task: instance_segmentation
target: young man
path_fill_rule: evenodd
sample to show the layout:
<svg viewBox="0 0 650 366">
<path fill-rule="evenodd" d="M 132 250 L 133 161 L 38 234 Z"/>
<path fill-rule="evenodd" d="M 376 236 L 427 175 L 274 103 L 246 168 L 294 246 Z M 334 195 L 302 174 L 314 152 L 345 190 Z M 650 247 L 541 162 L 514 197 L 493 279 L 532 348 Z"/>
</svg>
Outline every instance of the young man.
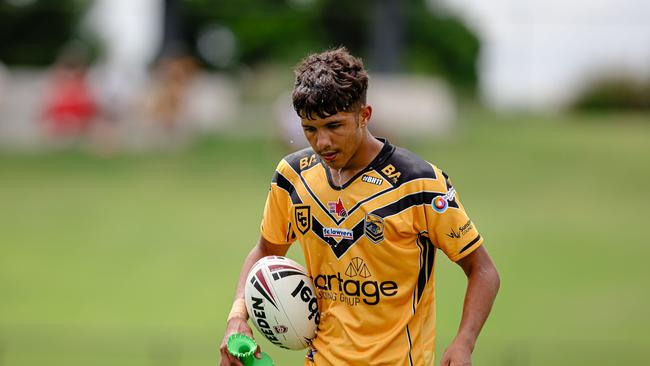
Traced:
<svg viewBox="0 0 650 366">
<path fill-rule="evenodd" d="M 442 356 L 441 366 L 471 365 L 471 354 L 478 335 L 490 311 L 499 286 L 499 277 L 474 224 L 468 217 L 448 176 L 438 168 L 410 152 L 371 135 L 367 128 L 373 111 L 366 101 L 368 77 L 361 61 L 341 48 L 306 57 L 297 67 L 293 103 L 311 147 L 289 155 L 280 162 L 273 177 L 264 211 L 259 242 L 245 259 L 221 348 L 222 365 L 240 365 L 225 349 L 225 342 L 230 333 L 241 332 L 252 336 L 243 299 L 244 282 L 251 265 L 264 256 L 285 254 L 292 243 L 297 240 L 301 243 L 307 267 L 318 294 L 321 315 L 319 329 L 304 365 L 432 365 L 434 357 L 435 313 L 433 269 L 435 256 L 438 250 L 462 267 L 469 280 L 458 334 Z"/>
</svg>

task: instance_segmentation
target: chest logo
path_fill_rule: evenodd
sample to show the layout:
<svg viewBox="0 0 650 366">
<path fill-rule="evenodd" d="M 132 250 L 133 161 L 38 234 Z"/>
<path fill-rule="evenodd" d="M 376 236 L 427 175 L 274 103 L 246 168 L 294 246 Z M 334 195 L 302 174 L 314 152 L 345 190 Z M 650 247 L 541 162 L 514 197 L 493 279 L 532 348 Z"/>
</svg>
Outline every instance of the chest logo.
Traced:
<svg viewBox="0 0 650 366">
<path fill-rule="evenodd" d="M 345 229 L 341 228 L 334 228 L 324 227 L 323 230 L 323 236 L 327 238 L 333 238 L 336 240 L 341 240 L 343 239 L 352 240 L 354 239 L 354 235 L 352 230 Z"/>
<path fill-rule="evenodd" d="M 300 233 L 304 235 L 311 229 L 311 222 L 310 205 L 296 205 L 294 211 L 296 226 Z"/>
<path fill-rule="evenodd" d="M 339 197 L 337 202 L 328 202 L 329 211 L 331 214 L 335 214 L 339 216 L 339 218 L 342 218 L 347 217 L 347 210 L 346 210 L 340 197 Z"/>
<path fill-rule="evenodd" d="M 377 244 L 384 239 L 384 223 L 383 218 L 377 215 L 373 214 L 368 214 L 365 216 L 364 227 L 364 231 L 366 236 L 369 240 L 375 244 Z"/>
</svg>

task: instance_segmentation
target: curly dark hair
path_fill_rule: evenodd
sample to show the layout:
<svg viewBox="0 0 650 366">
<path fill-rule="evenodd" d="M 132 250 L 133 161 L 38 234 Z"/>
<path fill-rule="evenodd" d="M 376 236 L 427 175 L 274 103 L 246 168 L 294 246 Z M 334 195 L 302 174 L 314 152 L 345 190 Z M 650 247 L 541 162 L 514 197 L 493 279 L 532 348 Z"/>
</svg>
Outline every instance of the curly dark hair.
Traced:
<svg viewBox="0 0 650 366">
<path fill-rule="evenodd" d="M 303 59 L 295 68 L 295 83 L 292 95 L 294 108 L 300 117 L 308 119 L 325 118 L 340 112 L 348 112 L 358 108 L 366 103 L 366 93 L 368 85 L 368 75 L 361 60 L 351 55 L 344 46 L 317 54 L 310 55 Z"/>
</svg>

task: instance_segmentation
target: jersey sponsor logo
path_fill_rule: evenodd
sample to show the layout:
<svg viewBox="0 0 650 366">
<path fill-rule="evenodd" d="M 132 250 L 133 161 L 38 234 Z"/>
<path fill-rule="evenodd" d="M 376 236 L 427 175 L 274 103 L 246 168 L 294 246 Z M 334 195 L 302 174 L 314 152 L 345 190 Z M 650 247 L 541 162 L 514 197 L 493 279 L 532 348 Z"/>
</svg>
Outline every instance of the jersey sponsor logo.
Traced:
<svg viewBox="0 0 650 366">
<path fill-rule="evenodd" d="M 397 171 L 395 167 L 391 164 L 389 164 L 382 169 L 382 173 L 386 175 L 394 184 L 397 183 L 398 180 L 401 175 L 401 172 Z"/>
<path fill-rule="evenodd" d="M 343 239 L 353 240 L 354 239 L 354 235 L 352 230 L 345 229 L 339 228 L 335 228 L 323 227 L 323 236 L 327 238 L 332 238 L 340 240 Z"/>
<path fill-rule="evenodd" d="M 347 210 L 346 210 L 340 197 L 339 197 L 337 202 L 328 202 L 328 206 L 330 214 L 335 214 L 339 216 L 339 218 L 347 217 Z"/>
<path fill-rule="evenodd" d="M 319 274 L 314 279 L 314 284 L 318 293 L 318 298 L 322 300 L 337 301 L 344 303 L 349 306 L 356 306 L 364 304 L 369 305 L 377 305 L 386 297 L 392 297 L 396 295 L 399 287 L 395 281 L 378 281 L 374 279 L 365 261 L 360 257 L 354 257 L 347 266 L 344 276 L 339 272 L 332 274 Z"/>
<path fill-rule="evenodd" d="M 432 199 L 431 206 L 435 212 L 441 213 L 445 212 L 449 206 L 449 202 L 455 200 L 455 190 L 452 186 L 447 193 L 441 196 L 437 196 Z"/>
<path fill-rule="evenodd" d="M 371 274 L 367 266 L 364 262 L 362 258 L 358 257 L 354 257 L 351 261 L 347 268 L 345 273 L 348 277 L 352 277 L 359 276 L 363 278 L 367 278 L 371 276 Z"/>
<path fill-rule="evenodd" d="M 310 205 L 295 205 L 294 208 L 294 213 L 296 225 L 301 234 L 305 235 L 309 231 L 311 227 L 311 222 Z"/>
<path fill-rule="evenodd" d="M 465 224 L 461 226 L 456 229 L 452 228 L 451 229 L 450 233 L 446 234 L 449 237 L 453 239 L 457 239 L 462 237 L 466 234 L 473 228 L 473 224 L 471 220 L 468 220 Z"/>
<path fill-rule="evenodd" d="M 366 175 L 364 174 L 362 177 L 362 181 L 368 183 L 380 186 L 383 184 L 383 179 Z"/>
<path fill-rule="evenodd" d="M 366 214 L 364 222 L 364 232 L 366 236 L 369 240 L 375 244 L 377 244 L 384 239 L 384 223 L 383 218 L 377 215 L 373 214 Z"/>
<path fill-rule="evenodd" d="M 314 154 L 310 155 L 312 156 L 301 158 L 299 162 L 300 170 L 303 170 L 313 165 L 316 160 L 316 155 Z"/>
<path fill-rule="evenodd" d="M 460 233 L 455 231 L 452 227 L 451 232 L 446 234 L 447 236 L 453 239 L 457 239 L 461 237 Z"/>
</svg>

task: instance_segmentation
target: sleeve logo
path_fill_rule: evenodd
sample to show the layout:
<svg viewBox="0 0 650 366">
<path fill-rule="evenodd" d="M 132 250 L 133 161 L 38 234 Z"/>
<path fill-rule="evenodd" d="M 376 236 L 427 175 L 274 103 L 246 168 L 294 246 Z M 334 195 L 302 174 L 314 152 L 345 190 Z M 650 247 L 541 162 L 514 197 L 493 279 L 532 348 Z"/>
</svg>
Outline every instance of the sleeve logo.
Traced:
<svg viewBox="0 0 650 366">
<path fill-rule="evenodd" d="M 442 213 L 446 211 L 449 205 L 448 202 L 455 200 L 455 190 L 452 186 L 445 195 L 435 197 L 431 203 L 433 210 L 439 213 Z"/>
</svg>

